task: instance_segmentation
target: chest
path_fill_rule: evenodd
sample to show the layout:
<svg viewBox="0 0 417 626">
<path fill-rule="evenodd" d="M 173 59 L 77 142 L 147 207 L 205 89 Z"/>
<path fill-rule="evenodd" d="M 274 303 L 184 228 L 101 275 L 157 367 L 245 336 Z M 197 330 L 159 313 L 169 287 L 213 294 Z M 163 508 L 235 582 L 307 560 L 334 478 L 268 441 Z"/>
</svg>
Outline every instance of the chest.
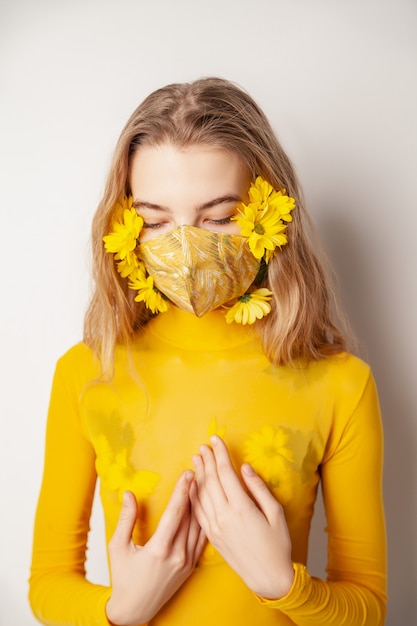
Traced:
<svg viewBox="0 0 417 626">
<path fill-rule="evenodd" d="M 306 372 L 285 368 L 274 368 L 261 353 L 238 349 L 223 354 L 183 352 L 173 350 L 162 355 L 155 351 L 136 354 L 131 366 L 119 370 L 111 384 L 92 385 L 83 395 L 81 402 L 82 419 L 96 452 L 96 466 L 104 489 L 119 499 L 125 489 L 133 490 L 139 500 L 157 502 L 157 509 L 163 506 L 180 472 L 192 466 L 191 459 L 202 443 L 207 443 L 211 434 L 217 433 L 225 440 L 236 468 L 248 461 L 268 484 L 283 505 L 302 495 L 303 490 L 316 488 L 319 478 L 318 470 L 331 424 L 333 408 L 332 398 L 325 390 L 325 381 L 319 376 L 306 376 Z"/>
</svg>

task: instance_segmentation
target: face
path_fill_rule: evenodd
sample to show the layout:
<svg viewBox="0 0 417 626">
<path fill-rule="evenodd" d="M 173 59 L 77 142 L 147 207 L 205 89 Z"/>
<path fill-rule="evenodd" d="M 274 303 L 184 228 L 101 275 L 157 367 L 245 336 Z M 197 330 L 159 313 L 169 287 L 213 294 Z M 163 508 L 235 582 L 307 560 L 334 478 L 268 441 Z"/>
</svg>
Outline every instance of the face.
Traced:
<svg viewBox="0 0 417 626">
<path fill-rule="evenodd" d="M 141 146 L 132 159 L 130 183 L 135 208 L 144 221 L 140 237 L 141 241 L 145 241 L 183 225 L 193 226 L 217 232 L 232 234 L 239 234 L 239 226 L 230 218 L 236 214 L 236 208 L 239 203 L 247 200 L 251 178 L 247 167 L 243 165 L 236 155 L 226 151 L 205 146 L 192 146 L 186 149 L 182 149 L 167 143 L 156 146 Z"/>
</svg>

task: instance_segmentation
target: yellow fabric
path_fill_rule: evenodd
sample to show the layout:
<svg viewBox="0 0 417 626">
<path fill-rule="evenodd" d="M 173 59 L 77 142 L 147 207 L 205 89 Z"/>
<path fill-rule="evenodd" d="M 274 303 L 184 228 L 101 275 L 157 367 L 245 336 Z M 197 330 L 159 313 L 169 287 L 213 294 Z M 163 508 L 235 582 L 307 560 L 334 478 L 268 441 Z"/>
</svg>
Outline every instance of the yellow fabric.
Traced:
<svg viewBox="0 0 417 626">
<path fill-rule="evenodd" d="M 32 609 L 43 624 L 106 626 L 105 605 L 111 590 L 86 581 L 83 567 L 97 468 L 108 539 L 112 536 L 118 517 L 123 489 L 132 489 L 140 502 L 141 517 L 133 537 L 140 544 L 152 535 L 179 473 L 191 466 L 191 457 L 214 431 L 224 437 L 237 468 L 248 457 L 267 481 L 285 510 L 292 541 L 295 581 L 287 597 L 274 601 L 256 598 L 209 544 L 191 578 L 151 622 L 153 626 L 231 626 L 290 626 L 382 626 L 384 619 L 385 593 L 385 534 L 381 495 L 381 465 L 382 439 L 378 400 L 369 367 L 352 355 L 339 355 L 301 368 L 273 367 L 265 357 L 253 329 L 225 323 L 223 311 L 216 311 L 199 319 L 174 307 L 152 320 L 130 348 L 117 348 L 114 378 L 111 383 L 98 382 L 99 365 L 85 344 L 78 344 L 59 360 L 53 384 L 47 430 L 45 470 L 36 519 L 30 590 Z M 309 529 L 320 477 L 324 495 L 329 543 L 328 582 L 310 576 L 306 568 Z"/>
</svg>

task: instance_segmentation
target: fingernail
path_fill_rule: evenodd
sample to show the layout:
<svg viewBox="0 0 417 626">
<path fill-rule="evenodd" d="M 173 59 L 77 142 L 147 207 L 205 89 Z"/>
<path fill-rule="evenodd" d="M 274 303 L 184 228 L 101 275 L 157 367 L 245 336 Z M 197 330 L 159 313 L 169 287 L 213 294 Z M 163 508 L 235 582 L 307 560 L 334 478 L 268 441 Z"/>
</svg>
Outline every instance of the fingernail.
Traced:
<svg viewBox="0 0 417 626">
<path fill-rule="evenodd" d="M 218 436 L 219 435 L 212 435 L 210 438 L 210 440 L 213 445 L 217 445 L 219 443 L 220 439 Z"/>
<path fill-rule="evenodd" d="M 242 471 L 248 476 L 254 476 L 255 474 L 255 472 L 250 464 L 246 463 L 242 465 Z"/>
</svg>

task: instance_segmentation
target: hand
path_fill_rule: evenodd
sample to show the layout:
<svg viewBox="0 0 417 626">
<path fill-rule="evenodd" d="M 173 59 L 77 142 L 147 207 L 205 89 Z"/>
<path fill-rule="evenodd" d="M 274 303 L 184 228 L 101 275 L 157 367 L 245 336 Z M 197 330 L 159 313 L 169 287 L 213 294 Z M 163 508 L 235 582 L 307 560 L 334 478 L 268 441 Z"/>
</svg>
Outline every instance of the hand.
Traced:
<svg viewBox="0 0 417 626">
<path fill-rule="evenodd" d="M 201 445 L 200 455 L 193 456 L 196 478 L 192 486 L 190 494 L 192 505 L 199 523 L 211 543 L 254 593 L 264 598 L 277 599 L 286 595 L 292 586 L 294 575 L 291 558 L 291 543 L 283 510 L 264 482 L 248 464 L 243 465 L 241 470 L 243 481 L 254 500 L 246 493 L 232 465 L 226 445 L 217 435 L 211 438 L 213 449 Z"/>
<path fill-rule="evenodd" d="M 192 471 L 186 471 L 180 477 L 154 534 L 144 546 L 135 545 L 132 540 L 132 533 L 137 516 L 137 502 L 132 492 L 125 492 L 124 499 L 118 523 L 113 536 L 109 543 L 109 552 L 112 580 L 112 594 L 106 606 L 107 619 L 113 624 L 119 626 L 135 626 L 148 622 L 173 595 L 191 574 L 206 542 L 206 538 L 191 509 L 189 494 L 194 475 Z"/>
</svg>

